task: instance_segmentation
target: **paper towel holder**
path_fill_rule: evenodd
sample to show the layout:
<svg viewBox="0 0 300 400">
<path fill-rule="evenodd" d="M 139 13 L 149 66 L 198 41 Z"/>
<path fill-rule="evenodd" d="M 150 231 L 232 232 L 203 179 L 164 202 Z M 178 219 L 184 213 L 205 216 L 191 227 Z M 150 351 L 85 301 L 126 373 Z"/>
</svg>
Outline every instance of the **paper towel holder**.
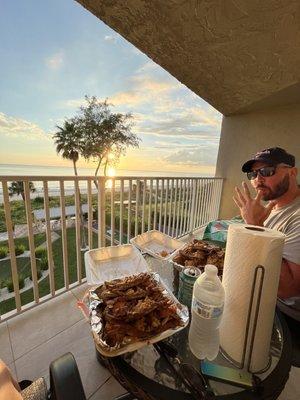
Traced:
<svg viewBox="0 0 300 400">
<path fill-rule="evenodd" d="M 236 367 L 242 369 L 247 368 L 247 371 L 250 372 L 261 373 L 265 371 L 270 368 L 271 362 L 271 356 L 269 356 L 269 360 L 266 367 L 259 371 L 251 371 L 250 367 L 252 359 L 253 348 L 258 317 L 260 305 L 263 284 L 265 276 L 265 268 L 261 265 L 257 265 L 255 269 L 252 285 L 250 299 L 249 307 L 247 316 L 246 331 L 245 335 L 243 348 L 242 359 L 240 363 L 231 358 L 224 350 L 223 348 L 219 348 L 223 356 Z M 248 340 L 250 333 L 250 324 L 253 313 L 254 313 L 253 322 L 253 329 L 251 335 L 248 354 L 247 354 Z M 257 299 L 256 306 L 254 311 L 254 300 L 256 289 L 258 286 Z M 246 354 L 248 359 L 246 361 Z M 260 277 L 258 275 L 260 271 Z"/>
</svg>

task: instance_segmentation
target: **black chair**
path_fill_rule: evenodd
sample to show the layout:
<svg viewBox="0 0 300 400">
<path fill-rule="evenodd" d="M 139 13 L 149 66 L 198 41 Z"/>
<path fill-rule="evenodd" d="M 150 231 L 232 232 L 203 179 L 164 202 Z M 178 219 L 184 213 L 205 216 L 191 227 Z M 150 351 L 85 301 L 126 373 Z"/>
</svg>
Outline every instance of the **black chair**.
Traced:
<svg viewBox="0 0 300 400">
<path fill-rule="evenodd" d="M 19 385 L 21 389 L 21 395 L 24 400 L 33 400 L 37 399 L 42 400 L 86 400 L 86 398 L 75 358 L 71 353 L 66 353 L 51 363 L 49 368 L 50 378 L 50 387 L 48 391 L 44 377 L 39 378 L 34 381 L 26 380 L 19 382 Z"/>
<path fill-rule="evenodd" d="M 80 375 L 78 369 L 77 364 L 74 357 L 71 353 L 67 353 L 57 359 L 50 364 L 50 400 L 86 400 L 86 398 L 83 387 Z"/>
</svg>

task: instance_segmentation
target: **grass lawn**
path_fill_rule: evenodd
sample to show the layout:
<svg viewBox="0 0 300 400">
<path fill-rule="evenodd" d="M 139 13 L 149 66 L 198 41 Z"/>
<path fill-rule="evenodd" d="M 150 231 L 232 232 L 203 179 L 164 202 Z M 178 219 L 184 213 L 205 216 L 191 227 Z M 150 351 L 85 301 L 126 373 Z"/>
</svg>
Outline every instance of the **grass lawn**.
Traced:
<svg viewBox="0 0 300 400">
<path fill-rule="evenodd" d="M 46 234 L 44 233 L 41 233 L 34 235 L 34 241 L 35 247 L 37 247 L 46 241 Z M 24 245 L 26 250 L 29 250 L 29 244 L 28 237 L 24 237 L 22 238 L 15 238 L 14 241 L 15 245 L 19 245 L 20 244 Z M 8 241 L 1 241 L 0 244 L 0 246 L 7 246 L 8 248 Z"/>
<path fill-rule="evenodd" d="M 18 273 L 19 277 L 20 275 L 24 277 L 25 278 L 31 276 L 31 269 L 30 258 L 28 257 L 18 257 L 17 260 L 17 265 Z M 11 278 L 11 263 L 9 259 L 7 260 L 0 260 L 0 282 Z"/>
<path fill-rule="evenodd" d="M 77 271 L 76 248 L 76 237 L 75 228 L 69 228 L 67 231 L 68 264 L 69 282 L 72 283 L 77 281 Z M 55 267 L 54 272 L 56 290 L 65 286 L 64 279 L 62 248 L 62 243 L 61 238 L 52 243 L 53 259 Z M 0 302 L 0 313 L 3 314 L 15 308 L 15 300 L 13 298 Z M 39 296 L 42 297 L 50 293 L 49 277 L 48 277 L 39 282 Z M 32 301 L 33 301 L 33 290 L 31 289 L 21 293 L 21 304 L 24 305 Z M 84 257 L 84 253 L 81 251 L 82 271 L 82 278 L 85 277 Z M 97 235 L 93 233 L 93 237 L 94 247 L 97 247 Z M 41 243 L 38 237 L 35 241 L 36 246 L 40 245 Z M 21 240 L 27 240 L 25 237 Z M 56 231 L 60 235 L 60 231 Z M 16 241 L 21 239 L 16 239 Z"/>
</svg>

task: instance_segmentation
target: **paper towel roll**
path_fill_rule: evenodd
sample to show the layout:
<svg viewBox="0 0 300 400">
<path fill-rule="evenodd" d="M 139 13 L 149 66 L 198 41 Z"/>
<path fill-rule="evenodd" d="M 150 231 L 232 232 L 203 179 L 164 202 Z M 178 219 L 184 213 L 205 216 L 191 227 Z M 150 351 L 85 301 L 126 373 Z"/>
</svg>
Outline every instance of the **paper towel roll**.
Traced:
<svg viewBox="0 0 300 400">
<path fill-rule="evenodd" d="M 229 226 L 222 283 L 225 289 L 225 299 L 224 310 L 220 330 L 220 347 L 236 364 L 249 366 L 251 372 L 257 372 L 266 368 L 269 361 L 269 352 L 276 302 L 284 241 L 285 236 L 280 232 L 262 227 L 247 225 L 233 224 Z M 250 302 L 252 286 L 255 275 L 255 269 L 259 265 L 264 267 L 261 295 L 259 300 L 259 283 L 263 274 L 262 269 L 257 270 L 257 283 L 254 291 L 252 311 L 250 312 Z M 253 339 L 253 348 L 251 357 L 251 339 Z M 243 358 L 243 351 L 246 342 L 246 351 Z M 249 329 L 246 328 L 249 323 Z"/>
</svg>

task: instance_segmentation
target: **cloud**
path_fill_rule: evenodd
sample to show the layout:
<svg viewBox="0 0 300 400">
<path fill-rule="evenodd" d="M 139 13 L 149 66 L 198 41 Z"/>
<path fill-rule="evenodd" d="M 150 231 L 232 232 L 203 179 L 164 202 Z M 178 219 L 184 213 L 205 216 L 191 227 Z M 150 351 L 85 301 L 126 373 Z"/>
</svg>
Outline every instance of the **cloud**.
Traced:
<svg viewBox="0 0 300 400">
<path fill-rule="evenodd" d="M 58 52 L 47 58 L 46 58 L 45 62 L 47 67 L 52 70 L 58 70 L 63 66 L 64 60 L 64 54 L 62 50 Z"/>
<path fill-rule="evenodd" d="M 168 99 L 171 91 L 178 88 L 177 84 L 173 82 L 164 81 L 144 76 L 134 76 L 131 80 L 131 85 L 132 89 L 125 91 L 119 92 L 109 97 L 109 102 L 115 105 L 121 106 L 126 106 L 127 108 L 134 107 L 145 104 L 151 104 L 151 106 L 158 102 L 169 101 Z"/>
<path fill-rule="evenodd" d="M 216 162 L 217 155 L 218 149 L 218 145 L 210 144 L 208 145 L 201 145 L 195 148 L 191 149 L 182 149 L 174 152 L 168 156 L 164 157 L 164 161 L 170 163 L 179 165 L 194 166 L 214 166 Z"/>
<path fill-rule="evenodd" d="M 146 63 L 136 70 L 136 73 L 143 73 L 151 71 L 159 70 L 160 68 L 156 63 L 152 61 L 151 61 L 146 62 Z"/>
<path fill-rule="evenodd" d="M 62 108 L 69 108 L 73 109 L 74 108 L 78 108 L 84 104 L 85 103 L 85 99 L 83 98 L 79 98 L 75 99 L 70 99 L 65 101 L 59 102 L 59 107 Z"/>
<path fill-rule="evenodd" d="M 149 61 L 139 68 L 129 81 L 131 86 L 130 90 L 119 92 L 109 97 L 109 101 L 120 108 L 124 107 L 128 110 L 133 112 L 136 125 L 134 129 L 136 133 L 142 135 L 163 136 L 171 138 L 177 137 L 181 137 L 186 139 L 195 140 L 202 138 L 212 139 L 218 141 L 219 137 L 221 122 L 221 114 L 214 109 L 172 77 L 161 73 L 160 69 L 154 62 Z"/>
<path fill-rule="evenodd" d="M 113 111 L 123 112 L 132 111 L 135 124 L 132 129 L 146 144 L 150 143 L 162 157 L 171 157 L 175 163 L 186 162 L 201 164 L 196 155 L 192 157 L 196 145 L 198 151 L 200 146 L 213 146 L 213 154 L 216 155 L 219 141 L 221 122 L 221 114 L 214 109 L 176 80 L 151 61 L 147 61 L 143 66 L 136 70 L 132 76 L 127 80 L 128 90 L 119 91 L 108 97 L 108 102 L 117 107 Z M 64 105 L 70 108 L 77 108 L 84 103 L 84 99 L 69 99 Z M 212 159 L 209 155 L 209 166 L 213 163 Z"/>
<path fill-rule="evenodd" d="M 145 135 L 152 135 L 154 136 L 193 139 L 219 140 L 220 124 L 220 119 L 216 116 L 207 114 L 202 110 L 186 109 L 188 110 L 174 112 L 163 115 L 156 115 L 148 116 L 144 120 L 140 114 L 136 121 L 137 125 L 136 130 Z"/>
<path fill-rule="evenodd" d="M 20 118 L 12 117 L 0 112 L 0 135 L 2 135 L 14 138 L 22 138 L 28 140 L 51 140 L 50 136 L 46 134 L 46 132 L 37 125 L 33 123 Z"/>
<path fill-rule="evenodd" d="M 146 99 L 141 97 L 140 94 L 134 91 L 128 91 L 126 92 L 121 92 L 117 93 L 114 95 L 109 97 L 108 101 L 113 104 L 117 106 L 124 105 L 127 107 L 132 107 L 140 104 L 146 101 Z"/>
<path fill-rule="evenodd" d="M 105 41 L 115 43 L 117 42 L 117 38 L 115 36 L 111 35 L 105 35 L 104 38 Z"/>
</svg>

